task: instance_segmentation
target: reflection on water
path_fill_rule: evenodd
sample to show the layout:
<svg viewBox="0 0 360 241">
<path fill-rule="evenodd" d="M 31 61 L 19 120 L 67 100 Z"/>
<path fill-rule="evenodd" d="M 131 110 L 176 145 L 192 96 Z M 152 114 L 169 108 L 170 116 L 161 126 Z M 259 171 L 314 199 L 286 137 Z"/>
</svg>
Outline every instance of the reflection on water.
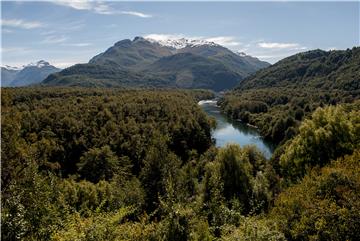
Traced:
<svg viewBox="0 0 360 241">
<path fill-rule="evenodd" d="M 212 132 L 212 136 L 216 141 L 216 146 L 221 147 L 229 143 L 235 143 L 241 146 L 248 145 L 255 145 L 260 150 L 264 153 L 265 157 L 269 159 L 273 152 L 274 148 L 273 144 L 262 139 L 258 132 L 258 130 L 254 128 L 240 122 L 231 120 L 221 113 L 219 108 L 216 104 L 216 101 L 210 100 L 200 101 L 199 103 L 206 113 L 211 116 L 215 118 L 217 122 L 217 127 Z"/>
</svg>

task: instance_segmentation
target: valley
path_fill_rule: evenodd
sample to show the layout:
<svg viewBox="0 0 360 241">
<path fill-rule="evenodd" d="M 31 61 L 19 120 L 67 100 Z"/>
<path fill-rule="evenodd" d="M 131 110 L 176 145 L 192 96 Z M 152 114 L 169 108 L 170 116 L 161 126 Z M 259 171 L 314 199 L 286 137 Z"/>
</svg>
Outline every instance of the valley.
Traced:
<svg viewBox="0 0 360 241">
<path fill-rule="evenodd" d="M 220 63 L 222 56 L 217 51 L 230 51 L 215 44 L 184 41 L 176 43 L 175 48 L 138 37 L 133 40 L 123 40 L 85 64 L 78 64 L 48 76 L 42 83 L 28 87 L 16 88 L 2 88 L 1 98 L 2 132 L 2 231 L 4 240 L 88 240 L 87 235 L 97 240 L 235 240 L 239 237 L 246 239 L 301 240 L 304 232 L 312 233 L 319 240 L 338 234 L 339 239 L 358 240 L 359 199 L 360 95 L 359 89 L 360 57 L 359 47 L 342 51 L 309 51 L 286 58 L 273 65 L 244 73 L 245 69 L 236 69 L 235 62 Z M 319 218 L 324 222 L 321 233 L 316 228 Z M 254 233 L 248 233 L 247 227 L 259 227 Z M 333 227 L 346 223 L 342 230 Z"/>
</svg>

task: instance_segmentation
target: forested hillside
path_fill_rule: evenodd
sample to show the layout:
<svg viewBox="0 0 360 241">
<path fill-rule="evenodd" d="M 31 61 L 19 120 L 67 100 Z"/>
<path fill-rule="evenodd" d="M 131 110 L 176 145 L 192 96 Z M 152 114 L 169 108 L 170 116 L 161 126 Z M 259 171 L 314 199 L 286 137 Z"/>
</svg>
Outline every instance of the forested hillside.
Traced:
<svg viewBox="0 0 360 241">
<path fill-rule="evenodd" d="M 1 230 L 3 240 L 346 240 L 359 240 L 360 192 L 359 160 L 360 136 L 360 101 L 349 104 L 318 108 L 301 123 L 299 130 L 285 145 L 279 147 L 272 159 L 268 161 L 254 146 L 241 147 L 237 145 L 229 145 L 223 148 L 216 148 L 212 142 L 210 132 L 215 123 L 197 105 L 198 100 L 213 97 L 212 93 L 206 91 L 142 90 L 64 88 L 19 88 L 15 89 L 2 89 L 2 201 Z"/>
<path fill-rule="evenodd" d="M 259 71 L 252 76 L 242 81 L 238 87 L 226 94 L 221 103 L 222 108 L 225 113 L 232 118 L 257 126 L 260 130 L 263 136 L 278 143 L 283 142 L 295 135 L 302 120 L 313 112 L 318 107 L 343 103 L 350 103 L 360 98 L 360 47 L 355 47 L 352 49 L 333 51 L 329 51 L 315 50 L 297 54 L 284 59 L 269 67 Z"/>
<path fill-rule="evenodd" d="M 299 53 L 281 60 L 275 64 L 265 69 L 259 71 L 254 75 L 248 78 L 241 83 L 237 89 L 255 89 L 271 87 L 309 88 L 316 88 L 330 90 L 334 89 L 349 90 L 359 90 L 360 86 L 360 64 L 360 47 L 353 47 L 355 48 L 344 50 L 335 50 L 331 51 L 315 50 Z"/>
</svg>

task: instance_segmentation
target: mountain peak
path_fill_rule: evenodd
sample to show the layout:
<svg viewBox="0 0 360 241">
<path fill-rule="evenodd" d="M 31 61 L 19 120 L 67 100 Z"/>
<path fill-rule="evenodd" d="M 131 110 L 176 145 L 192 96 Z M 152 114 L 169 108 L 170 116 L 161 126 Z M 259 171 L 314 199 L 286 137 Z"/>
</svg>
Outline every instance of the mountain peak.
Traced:
<svg viewBox="0 0 360 241">
<path fill-rule="evenodd" d="M 24 65 L 24 69 L 26 67 L 34 67 L 41 68 L 46 66 L 50 66 L 50 63 L 44 60 L 39 60 L 39 61 L 35 63 L 31 63 L 25 66 Z"/>
<path fill-rule="evenodd" d="M 181 37 L 177 37 L 171 36 L 167 37 L 154 35 L 150 35 L 144 39 L 148 40 L 153 43 L 157 43 L 163 46 L 164 46 L 176 49 L 182 49 L 186 47 L 194 47 L 203 45 L 216 46 L 219 44 L 201 39 L 197 39 L 193 38 L 193 39 Z"/>
<path fill-rule="evenodd" d="M 137 41 L 146 40 L 144 38 L 140 36 L 136 36 L 133 40 L 133 42 Z"/>
</svg>

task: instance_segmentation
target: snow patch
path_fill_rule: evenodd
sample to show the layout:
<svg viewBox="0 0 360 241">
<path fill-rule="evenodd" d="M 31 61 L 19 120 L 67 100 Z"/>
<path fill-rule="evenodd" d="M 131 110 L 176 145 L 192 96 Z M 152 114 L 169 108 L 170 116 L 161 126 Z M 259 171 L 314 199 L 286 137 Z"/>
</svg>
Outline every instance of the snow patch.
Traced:
<svg viewBox="0 0 360 241">
<path fill-rule="evenodd" d="M 176 49 L 181 49 L 187 47 L 195 47 L 205 45 L 214 46 L 218 46 L 218 44 L 198 38 L 186 38 L 174 35 L 169 35 L 167 36 L 154 34 L 150 34 L 150 35 L 145 36 L 145 39 L 153 43 L 157 43 L 163 46 L 170 47 Z"/>
<path fill-rule="evenodd" d="M 48 63 L 50 62 L 43 61 L 45 60 L 41 60 L 35 63 L 31 63 L 23 67 L 35 67 L 40 68 L 51 65 Z"/>
<path fill-rule="evenodd" d="M 249 56 L 243 52 L 236 52 L 239 56 L 244 57 Z"/>
</svg>

